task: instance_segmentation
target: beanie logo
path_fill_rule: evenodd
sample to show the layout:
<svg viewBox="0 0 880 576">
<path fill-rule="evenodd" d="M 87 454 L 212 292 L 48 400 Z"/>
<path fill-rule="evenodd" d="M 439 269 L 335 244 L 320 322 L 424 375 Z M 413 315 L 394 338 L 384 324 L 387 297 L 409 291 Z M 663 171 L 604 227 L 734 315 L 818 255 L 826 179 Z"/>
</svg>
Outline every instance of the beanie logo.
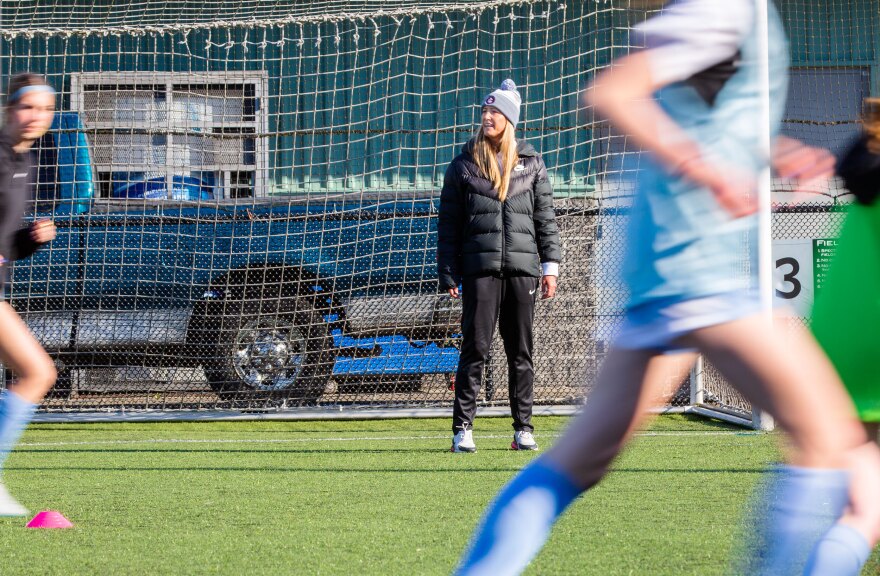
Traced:
<svg viewBox="0 0 880 576">
<path fill-rule="evenodd" d="M 524 162 L 521 159 L 514 168 L 513 171 L 516 172 L 520 172 L 525 170 Z"/>
<path fill-rule="evenodd" d="M 485 105 L 490 105 L 494 104 L 495 100 L 495 97 L 491 95 L 490 95 L 486 97 L 485 101 Z"/>
</svg>

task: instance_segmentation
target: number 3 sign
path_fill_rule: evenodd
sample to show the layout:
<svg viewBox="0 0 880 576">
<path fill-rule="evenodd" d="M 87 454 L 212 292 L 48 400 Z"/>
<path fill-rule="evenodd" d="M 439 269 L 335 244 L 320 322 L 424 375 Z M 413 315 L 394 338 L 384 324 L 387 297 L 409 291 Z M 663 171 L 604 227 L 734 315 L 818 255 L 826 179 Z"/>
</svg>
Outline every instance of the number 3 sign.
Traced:
<svg viewBox="0 0 880 576">
<path fill-rule="evenodd" d="M 792 240 L 773 240 L 773 251 L 774 271 L 773 276 L 774 304 L 778 306 L 787 306 L 800 316 L 806 317 L 810 314 L 816 291 L 820 289 L 824 281 L 837 241 L 833 239 L 796 239 Z"/>
</svg>

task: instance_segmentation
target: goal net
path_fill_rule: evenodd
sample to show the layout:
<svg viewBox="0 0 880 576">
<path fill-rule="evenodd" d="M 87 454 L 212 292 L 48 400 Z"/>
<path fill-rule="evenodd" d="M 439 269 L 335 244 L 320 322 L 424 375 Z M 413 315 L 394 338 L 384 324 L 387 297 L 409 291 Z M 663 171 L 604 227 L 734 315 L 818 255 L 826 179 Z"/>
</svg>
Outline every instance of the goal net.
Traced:
<svg viewBox="0 0 880 576">
<path fill-rule="evenodd" d="M 500 0 L 479 2 L 423 0 L 230 1 L 131 1 L 3 1 L 0 28 L 0 85 L 21 70 L 44 74 L 60 94 L 52 131 L 39 143 L 34 215 L 55 218 L 59 238 L 31 259 L 16 264 L 8 297 L 59 365 L 59 383 L 43 408 L 52 411 L 257 408 L 313 404 L 355 408 L 450 405 L 458 356 L 460 303 L 437 295 L 435 260 L 437 206 L 445 168 L 477 128 L 480 98 L 511 77 L 524 97 L 518 135 L 536 145 L 549 169 L 564 251 L 558 298 L 538 304 L 535 330 L 536 404 L 582 403 L 620 320 L 625 293 L 614 273 L 622 255 L 634 164 L 623 139 L 580 103 L 579 90 L 614 57 L 632 50 L 629 29 L 659 3 L 646 0 Z M 859 102 L 876 87 L 876 0 L 809 2 L 781 1 L 795 65 L 785 131 L 839 151 L 858 128 Z M 670 402 L 678 407 L 705 406 L 747 421 L 752 408 L 707 367 L 689 376 L 669 375 Z M 809 205 L 776 214 L 776 231 L 800 255 L 809 242 L 836 234 L 839 189 L 828 189 Z M 480 400 L 484 405 L 507 404 L 506 363 L 500 342 L 494 343 Z"/>
</svg>

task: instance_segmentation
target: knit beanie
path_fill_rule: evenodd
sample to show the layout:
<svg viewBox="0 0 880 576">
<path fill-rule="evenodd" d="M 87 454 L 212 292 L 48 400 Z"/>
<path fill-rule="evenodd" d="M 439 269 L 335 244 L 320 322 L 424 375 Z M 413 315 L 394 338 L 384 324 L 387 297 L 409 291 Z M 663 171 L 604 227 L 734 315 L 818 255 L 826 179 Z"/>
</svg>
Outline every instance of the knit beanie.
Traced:
<svg viewBox="0 0 880 576">
<path fill-rule="evenodd" d="M 514 82 L 510 79 L 506 79 L 502 83 L 500 88 L 492 92 L 484 98 L 482 106 L 493 106 L 499 110 L 515 128 L 519 120 L 520 112 L 520 107 L 522 100 Z"/>
</svg>

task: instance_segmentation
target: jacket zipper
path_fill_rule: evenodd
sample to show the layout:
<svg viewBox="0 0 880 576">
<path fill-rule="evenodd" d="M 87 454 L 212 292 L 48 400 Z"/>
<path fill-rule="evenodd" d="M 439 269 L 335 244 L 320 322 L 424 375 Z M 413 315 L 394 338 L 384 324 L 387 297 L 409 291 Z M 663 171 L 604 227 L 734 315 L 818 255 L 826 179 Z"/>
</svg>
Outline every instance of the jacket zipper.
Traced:
<svg viewBox="0 0 880 576">
<path fill-rule="evenodd" d="M 506 231 L 505 218 L 506 202 L 501 202 L 501 207 L 502 229 L 501 233 L 502 235 L 502 259 L 499 272 L 499 277 L 504 278 L 504 266 L 506 259 Z"/>
</svg>

